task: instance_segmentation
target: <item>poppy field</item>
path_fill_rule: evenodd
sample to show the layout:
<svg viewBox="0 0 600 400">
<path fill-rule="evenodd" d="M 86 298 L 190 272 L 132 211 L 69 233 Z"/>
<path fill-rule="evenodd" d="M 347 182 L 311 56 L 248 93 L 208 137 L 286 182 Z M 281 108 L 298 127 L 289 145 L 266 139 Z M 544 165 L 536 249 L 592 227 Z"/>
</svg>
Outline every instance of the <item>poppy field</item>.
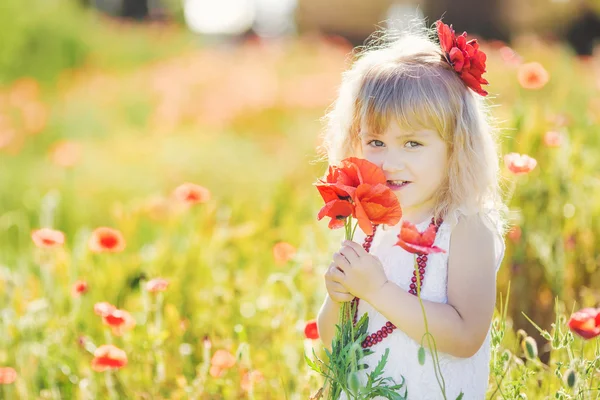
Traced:
<svg viewBox="0 0 600 400">
<path fill-rule="evenodd" d="M 108 40 L 91 40 L 85 62 L 50 75 L 35 72 L 3 79 L 0 95 L 0 399 L 307 399 L 321 387 L 322 377 L 308 367 L 303 354 L 324 354 L 314 322 L 326 292 L 322 276 L 344 237 L 344 229 L 332 230 L 316 216 L 323 203 L 313 183 L 327 171 L 316 151 L 323 126 L 320 120 L 336 95 L 342 72 L 350 64 L 352 47 L 341 38 L 311 35 L 269 41 L 253 38 L 226 43 L 204 43 L 173 27 L 128 25 L 105 20 L 100 29 Z M 488 399 L 596 399 L 600 385 L 600 290 L 600 238 L 600 57 L 577 57 L 564 45 L 518 36 L 510 46 L 496 42 L 481 43 L 488 55 L 489 96 L 501 141 L 503 186 L 510 214 L 504 262 L 498 274 L 498 299 L 492 334 L 492 360 Z"/>
</svg>

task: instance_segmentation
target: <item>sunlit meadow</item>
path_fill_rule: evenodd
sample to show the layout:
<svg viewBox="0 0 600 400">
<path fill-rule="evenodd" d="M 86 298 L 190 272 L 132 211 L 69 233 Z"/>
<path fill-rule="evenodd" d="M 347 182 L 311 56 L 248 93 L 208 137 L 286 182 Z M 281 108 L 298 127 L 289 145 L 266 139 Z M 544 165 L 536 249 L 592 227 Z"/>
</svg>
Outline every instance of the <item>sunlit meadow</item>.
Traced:
<svg viewBox="0 0 600 400">
<path fill-rule="evenodd" d="M 343 235 L 315 219 L 321 200 L 312 184 L 326 169 L 317 159 L 321 118 L 334 98 L 341 73 L 351 60 L 351 47 L 341 39 L 314 36 L 268 41 L 253 39 L 225 44 L 206 44 L 172 27 L 134 26 L 101 20 L 96 28 L 101 33 L 87 44 L 85 62 L 49 76 L 33 72 L 6 80 L 0 90 L 0 393 L 4 398 L 83 399 L 109 398 L 178 399 L 306 399 L 320 388 L 323 379 L 307 367 L 303 353 L 323 352 L 313 323 L 325 294 L 323 274 Z M 499 43 L 487 43 L 490 99 L 499 125 L 503 154 L 526 154 L 536 160 L 535 165 L 507 156 L 503 174 L 512 227 L 506 236 L 507 253 L 499 275 L 497 313 L 493 327 L 493 352 L 489 399 L 595 398 L 600 381 L 595 313 L 579 326 L 587 340 L 569 330 L 567 322 L 574 311 L 598 305 L 600 208 L 600 58 L 577 58 L 559 44 L 543 43 L 533 37 L 521 37 L 509 48 Z"/>
</svg>

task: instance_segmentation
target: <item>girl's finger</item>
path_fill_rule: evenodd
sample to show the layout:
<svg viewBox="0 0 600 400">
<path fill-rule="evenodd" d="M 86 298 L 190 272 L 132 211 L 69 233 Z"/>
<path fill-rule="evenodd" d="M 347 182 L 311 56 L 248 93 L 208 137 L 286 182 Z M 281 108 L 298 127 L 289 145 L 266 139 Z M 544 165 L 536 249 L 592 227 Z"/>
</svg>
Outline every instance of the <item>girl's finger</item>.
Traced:
<svg viewBox="0 0 600 400">
<path fill-rule="evenodd" d="M 345 274 L 337 269 L 336 270 L 335 268 L 330 271 L 329 275 L 329 279 L 335 283 L 335 286 L 338 286 L 338 289 L 343 289 L 343 287 L 341 284 L 345 278 Z"/>
<path fill-rule="evenodd" d="M 333 258 L 334 261 L 338 268 L 342 270 L 343 273 L 344 271 L 350 267 L 350 265 L 346 257 L 339 253 L 334 253 Z"/>
<path fill-rule="evenodd" d="M 353 241 L 347 240 L 341 243 L 343 244 L 341 245 L 349 247 L 354 250 L 358 258 L 368 255 L 368 254 L 364 248 L 360 244 Z"/>
<path fill-rule="evenodd" d="M 334 281 L 331 285 L 332 290 L 333 290 L 341 294 L 349 294 L 349 293 L 345 287 L 340 283 L 336 281 Z"/>
<path fill-rule="evenodd" d="M 337 301 L 340 302 L 347 302 L 353 300 L 354 296 L 348 293 L 343 293 L 335 292 L 335 296 Z"/>
<path fill-rule="evenodd" d="M 359 257 L 354 249 L 348 246 L 345 246 L 340 249 L 340 254 L 341 254 L 347 259 L 350 264 L 350 265 L 354 264 L 359 261 Z"/>
<path fill-rule="evenodd" d="M 326 271 L 325 275 L 328 276 L 330 271 L 335 269 L 336 270 L 342 273 L 344 273 L 342 269 L 339 268 L 335 262 L 331 262 L 329 266 Z"/>
</svg>

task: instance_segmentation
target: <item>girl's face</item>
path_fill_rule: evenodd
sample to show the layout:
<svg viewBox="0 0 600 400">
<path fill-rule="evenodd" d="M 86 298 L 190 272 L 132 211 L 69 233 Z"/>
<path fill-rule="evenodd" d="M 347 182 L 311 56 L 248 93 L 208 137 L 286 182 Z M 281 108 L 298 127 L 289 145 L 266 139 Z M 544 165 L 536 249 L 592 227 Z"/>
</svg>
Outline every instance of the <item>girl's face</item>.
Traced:
<svg viewBox="0 0 600 400">
<path fill-rule="evenodd" d="M 420 223 L 432 213 L 435 203 L 435 194 L 442 184 L 447 175 L 448 149 L 446 144 L 436 131 L 430 130 L 423 130 L 406 132 L 401 130 L 398 124 L 392 123 L 382 135 L 374 136 L 366 130 L 361 131 L 361 145 L 363 153 L 363 157 L 379 166 L 385 173 L 388 187 L 393 190 L 400 202 L 403 212 L 403 219 L 416 223 Z"/>
</svg>

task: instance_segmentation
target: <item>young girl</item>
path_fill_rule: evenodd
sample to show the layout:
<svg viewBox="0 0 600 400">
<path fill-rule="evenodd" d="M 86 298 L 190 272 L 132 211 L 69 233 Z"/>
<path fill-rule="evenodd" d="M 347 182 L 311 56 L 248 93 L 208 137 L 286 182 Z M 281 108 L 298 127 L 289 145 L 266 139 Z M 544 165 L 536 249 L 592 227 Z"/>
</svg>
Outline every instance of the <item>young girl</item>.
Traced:
<svg viewBox="0 0 600 400">
<path fill-rule="evenodd" d="M 488 386 L 490 350 L 490 330 L 496 298 L 496 275 L 504 254 L 502 207 L 498 180 L 499 158 L 489 113 L 484 102 L 486 92 L 480 86 L 487 83 L 481 75 L 485 70 L 485 55 L 475 42 L 467 42 L 464 35 L 456 36 L 450 27 L 438 20 L 436 24 L 437 38 L 431 39 L 428 31 L 408 33 L 386 45 L 368 49 L 344 76 L 337 101 L 328 116 L 328 128 L 324 135 L 323 147 L 330 165 L 336 165 L 345 157 L 358 156 L 377 164 L 385 173 L 388 186 L 397 195 L 404 215 L 397 225 L 376 227 L 374 236 L 365 242 L 365 234 L 357 230 L 353 241 L 344 241 L 325 274 L 327 295 L 318 316 L 318 329 L 324 345 L 330 348 L 341 304 L 359 297 L 358 318 L 367 312 L 369 319 L 368 334 L 380 332 L 380 338 L 365 343 L 374 353 L 364 359 L 370 368 L 359 372 L 362 385 L 388 348 L 389 354 L 383 377 L 390 377 L 397 383 L 404 381 L 409 400 L 443 399 L 435 374 L 431 351 L 426 351 L 425 365 L 419 365 L 418 352 L 425 329 L 423 314 L 415 290 L 414 255 L 396 245 L 403 221 L 412 222 L 421 233 L 433 224 L 437 230 L 435 245 L 446 251 L 420 260 L 423 265 L 421 292 L 430 332 L 435 338 L 447 399 L 456 399 L 462 391 L 465 400 L 484 399 Z"/>
</svg>

